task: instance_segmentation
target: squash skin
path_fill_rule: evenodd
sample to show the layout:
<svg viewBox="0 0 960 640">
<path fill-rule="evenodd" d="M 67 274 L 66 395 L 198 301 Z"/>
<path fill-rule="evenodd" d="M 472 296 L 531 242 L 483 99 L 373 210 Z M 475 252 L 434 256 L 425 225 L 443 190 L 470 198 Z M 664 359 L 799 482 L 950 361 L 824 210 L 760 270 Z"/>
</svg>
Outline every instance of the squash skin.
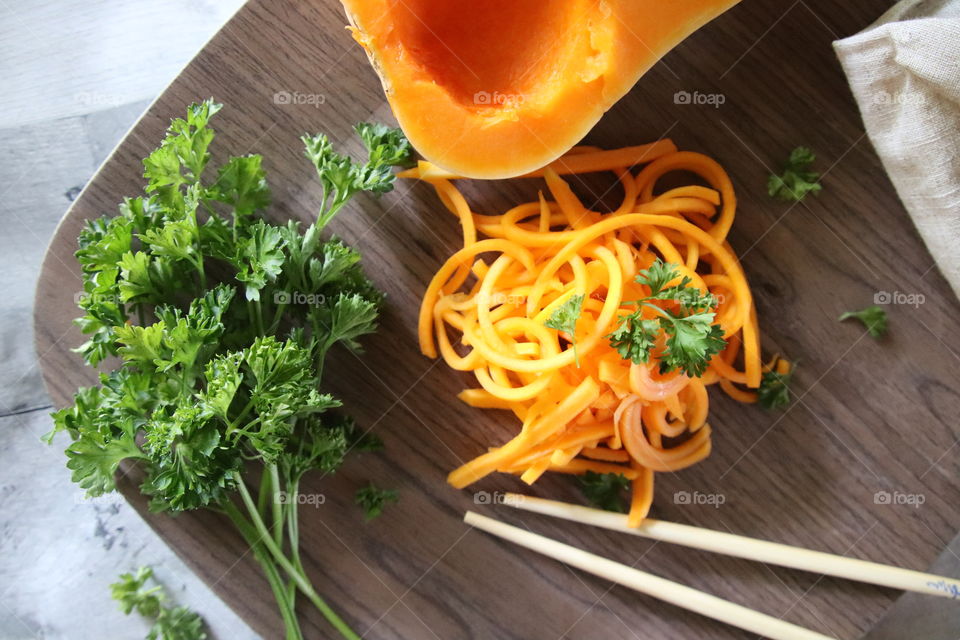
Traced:
<svg viewBox="0 0 960 640">
<path fill-rule="evenodd" d="M 541 168 L 577 144 L 603 116 L 662 57 L 687 36 L 738 2 L 734 0 L 577 0 L 509 0 L 508 10 L 501 0 L 470 0 L 472 15 L 459 18 L 448 9 L 451 5 L 462 11 L 465 5 L 451 0 L 342 0 L 355 39 L 362 45 L 382 83 L 388 102 L 407 137 L 424 158 L 442 168 L 466 177 L 492 179 L 513 177 Z M 526 45 L 520 55 L 507 55 L 519 45 Z M 530 14 L 534 24 L 521 23 Z M 515 15 L 502 17 L 494 9 Z M 482 49 L 485 38 L 490 41 L 489 49 Z M 489 65 L 483 56 L 489 51 Z"/>
</svg>

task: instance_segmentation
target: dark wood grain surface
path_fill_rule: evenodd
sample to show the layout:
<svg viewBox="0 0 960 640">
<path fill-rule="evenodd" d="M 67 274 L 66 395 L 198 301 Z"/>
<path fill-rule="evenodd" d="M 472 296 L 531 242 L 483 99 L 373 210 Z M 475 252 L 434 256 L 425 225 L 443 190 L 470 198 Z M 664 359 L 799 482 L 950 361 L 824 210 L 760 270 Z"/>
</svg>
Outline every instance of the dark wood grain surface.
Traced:
<svg viewBox="0 0 960 640">
<path fill-rule="evenodd" d="M 739 213 L 731 238 L 755 290 L 766 351 L 784 353 L 801 362 L 793 407 L 771 415 L 713 394 L 714 453 L 707 461 L 680 473 L 659 475 L 654 516 L 919 569 L 927 568 L 960 526 L 960 465 L 958 304 L 914 230 L 868 141 L 829 43 L 864 28 L 889 5 L 885 0 L 858 2 L 746 0 L 669 53 L 603 120 L 586 140 L 601 147 L 640 143 L 668 135 L 682 148 L 706 152 L 727 167 L 738 190 Z M 390 298 L 381 331 L 366 341 L 366 356 L 337 353 L 329 365 L 328 383 L 358 420 L 386 440 L 386 452 L 357 456 L 334 477 L 309 476 L 303 490 L 327 496 L 322 507 L 303 506 L 301 517 L 305 563 L 320 591 L 368 638 L 747 638 L 747 634 L 588 576 L 470 530 L 460 522 L 464 509 L 473 508 L 840 638 L 856 638 L 879 619 L 899 593 L 639 540 L 477 504 L 471 491 L 453 491 L 443 481 L 448 471 L 516 430 L 512 417 L 462 407 L 453 397 L 468 379 L 418 355 L 415 336 L 417 303 L 432 272 L 458 244 L 458 229 L 424 184 L 407 183 L 380 200 L 361 198 L 335 221 L 333 230 L 362 251 L 369 274 Z M 358 119 L 392 120 L 376 77 L 344 28 L 339 2 L 315 0 L 251 0 L 150 108 L 72 207 L 51 244 L 37 291 L 36 336 L 47 386 L 58 406 L 95 377 L 69 349 L 82 341 L 71 323 L 79 280 L 72 254 L 80 225 L 142 189 L 140 160 L 159 142 L 166 124 L 192 101 L 212 96 L 226 105 L 216 121 L 215 161 L 230 153 L 262 152 L 274 194 L 273 217 L 310 220 L 320 193 L 297 137 L 303 132 L 327 131 L 353 153 L 360 147 L 348 133 Z M 279 637 L 280 623 L 265 580 L 228 522 L 214 515 L 152 516 L 127 482 L 125 494 L 175 550 L 265 637 Z M 765 178 L 798 143 L 813 146 L 825 175 L 823 195 L 793 206 L 768 199 Z M 891 336 L 875 343 L 856 325 L 835 322 L 839 312 L 871 304 L 877 292 L 921 294 L 923 304 L 890 306 Z M 350 501 L 354 490 L 368 479 L 401 490 L 401 504 L 368 525 Z M 535 193 L 534 180 L 469 185 L 474 209 L 488 213 Z M 578 501 L 577 491 L 567 478 L 546 477 L 531 490 L 538 495 Z M 722 507 L 676 504 L 675 491 L 722 493 Z M 323 94 L 321 106 L 275 104 L 275 92 Z M 675 104 L 676 91 L 723 95 L 721 106 Z M 877 504 L 875 494 L 922 494 L 922 506 Z M 303 609 L 308 638 L 330 637 L 330 630 L 315 612 Z M 518 490 L 519 480 L 495 475 L 474 490 Z M 574 185 L 589 202 L 600 183 Z"/>
</svg>

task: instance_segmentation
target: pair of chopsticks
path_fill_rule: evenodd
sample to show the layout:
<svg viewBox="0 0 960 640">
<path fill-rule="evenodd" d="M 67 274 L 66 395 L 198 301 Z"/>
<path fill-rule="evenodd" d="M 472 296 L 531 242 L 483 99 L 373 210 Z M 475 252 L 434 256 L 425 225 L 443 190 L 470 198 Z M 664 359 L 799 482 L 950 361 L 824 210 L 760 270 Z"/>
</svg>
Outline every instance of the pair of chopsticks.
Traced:
<svg viewBox="0 0 960 640">
<path fill-rule="evenodd" d="M 647 519 L 637 528 L 628 527 L 626 515 L 522 495 L 507 493 L 502 503 L 523 510 L 652 539 L 751 560 L 909 591 L 960 599 L 960 581 L 950 578 L 712 530 L 651 519 Z M 633 568 L 523 529 L 468 511 L 464 518 L 465 522 L 481 530 L 590 573 L 675 605 L 776 640 L 834 640 L 827 636 L 678 583 Z"/>
</svg>

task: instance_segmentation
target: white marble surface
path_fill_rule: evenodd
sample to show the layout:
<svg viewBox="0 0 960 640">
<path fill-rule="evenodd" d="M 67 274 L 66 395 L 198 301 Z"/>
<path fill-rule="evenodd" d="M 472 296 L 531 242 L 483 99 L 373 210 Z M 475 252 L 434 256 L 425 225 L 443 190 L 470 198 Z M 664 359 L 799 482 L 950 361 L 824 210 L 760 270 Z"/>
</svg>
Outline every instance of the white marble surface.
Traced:
<svg viewBox="0 0 960 640">
<path fill-rule="evenodd" d="M 258 637 L 201 582 L 118 496 L 88 501 L 70 481 L 60 442 L 49 448 L 38 440 L 51 426 L 49 403 L 37 370 L 30 325 L 34 286 L 44 249 L 56 225 L 72 199 L 141 112 L 243 1 L 166 0 L 158 3 L 133 0 L 31 0 L 21 3 L 0 2 L 0 75 L 5 81 L 0 97 L 0 231 L 0 417 L 0 639 L 28 638 L 83 639 L 143 638 L 149 626 L 135 616 L 125 617 L 109 597 L 109 585 L 119 574 L 149 563 L 176 603 L 191 606 L 205 617 L 214 638 L 244 639 Z"/>
</svg>

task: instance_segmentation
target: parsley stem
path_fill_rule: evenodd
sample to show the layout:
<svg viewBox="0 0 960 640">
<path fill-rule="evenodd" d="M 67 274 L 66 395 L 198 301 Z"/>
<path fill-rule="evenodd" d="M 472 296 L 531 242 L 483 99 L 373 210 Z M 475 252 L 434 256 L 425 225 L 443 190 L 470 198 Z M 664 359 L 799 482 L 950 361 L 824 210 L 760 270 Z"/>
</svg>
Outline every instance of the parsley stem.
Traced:
<svg viewBox="0 0 960 640">
<path fill-rule="evenodd" d="M 257 502 L 258 511 L 265 517 L 269 511 L 268 502 L 270 500 L 274 497 L 272 479 L 271 475 L 267 473 L 263 470 L 261 477 Z"/>
<path fill-rule="evenodd" d="M 193 231 L 197 239 L 197 243 L 194 264 L 198 272 L 199 276 L 200 289 L 201 293 L 207 290 L 202 247 L 199 246 L 200 228 L 197 216 L 197 206 L 192 206 L 190 212 L 190 220 L 193 225 Z"/>
<path fill-rule="evenodd" d="M 246 302 L 248 317 L 249 322 L 251 326 L 256 326 L 255 313 L 253 305 L 253 301 L 248 299 Z"/>
<path fill-rule="evenodd" d="M 207 289 L 206 278 L 205 273 L 204 262 L 202 256 L 198 256 L 196 263 L 197 269 L 199 275 L 200 287 L 201 291 L 206 291 Z"/>
<path fill-rule="evenodd" d="M 269 330 L 270 335 L 276 333 L 282 319 L 283 314 L 287 306 L 287 303 L 280 303 L 277 307 L 272 321 Z"/>
<path fill-rule="evenodd" d="M 277 601 L 286 631 L 286 640 L 302 640 L 303 636 L 295 612 L 294 601 L 286 588 L 274 562 L 265 551 L 256 530 L 235 505 L 228 500 L 224 504 L 224 510 L 253 551 L 265 574 Z"/>
<path fill-rule="evenodd" d="M 297 501 L 293 501 L 287 512 L 287 521 L 289 542 L 293 559 L 296 566 L 302 572 L 304 571 L 300 557 L 299 546 L 299 531 Z M 299 481 L 293 481 L 288 484 L 288 488 L 292 495 L 297 496 L 299 493 Z"/>
<path fill-rule="evenodd" d="M 346 199 L 341 199 L 339 192 L 338 192 L 329 210 L 322 212 L 318 219 L 317 226 L 318 229 L 323 229 L 334 217 L 347 201 Z"/>
<path fill-rule="evenodd" d="M 318 224 L 316 226 L 318 231 L 322 230 L 323 225 L 319 223 L 324 217 L 324 212 L 327 206 L 328 192 L 326 188 L 323 188 L 323 193 L 318 212 L 317 216 Z"/>
<path fill-rule="evenodd" d="M 229 437 L 238 429 L 238 426 L 252 409 L 253 409 L 255 402 L 252 396 L 247 403 L 235 419 L 229 422 L 225 435 Z"/>
<path fill-rule="evenodd" d="M 342 636 L 348 640 L 362 640 L 318 594 L 304 574 L 298 570 L 275 543 L 271 533 L 265 525 L 247 488 L 240 473 L 235 471 L 234 476 L 239 492 L 250 516 L 253 525 L 261 537 L 264 545 L 273 557 L 277 564 L 285 570 L 298 587 Z"/>
<path fill-rule="evenodd" d="M 291 478 L 287 481 L 288 495 L 293 496 L 293 500 L 288 502 L 286 506 L 286 515 L 285 517 L 291 557 L 295 566 L 301 573 L 305 574 L 300 555 L 299 546 L 298 501 L 296 498 L 299 493 L 299 480 Z M 295 595 L 295 585 L 291 582 L 289 586 L 291 593 Z M 291 595 L 291 599 L 295 596 Z"/>
<path fill-rule="evenodd" d="M 266 335 L 264 331 L 264 326 L 261 302 L 258 300 L 247 300 L 247 306 L 248 316 L 250 323 L 256 330 L 258 336 L 262 336 Z"/>
<path fill-rule="evenodd" d="M 639 305 L 646 307 L 655 311 L 659 316 L 667 319 L 672 321 L 674 318 L 673 314 L 667 310 L 657 305 L 653 304 L 649 302 L 641 301 Z"/>
<path fill-rule="evenodd" d="M 282 549 L 283 541 L 284 527 L 283 502 L 281 501 L 282 487 L 280 481 L 279 473 L 276 464 L 268 464 L 264 472 L 270 477 L 272 485 L 272 508 L 273 524 L 272 526 L 275 544 Z M 286 497 L 291 500 L 295 500 L 295 496 L 287 495 Z"/>
</svg>

